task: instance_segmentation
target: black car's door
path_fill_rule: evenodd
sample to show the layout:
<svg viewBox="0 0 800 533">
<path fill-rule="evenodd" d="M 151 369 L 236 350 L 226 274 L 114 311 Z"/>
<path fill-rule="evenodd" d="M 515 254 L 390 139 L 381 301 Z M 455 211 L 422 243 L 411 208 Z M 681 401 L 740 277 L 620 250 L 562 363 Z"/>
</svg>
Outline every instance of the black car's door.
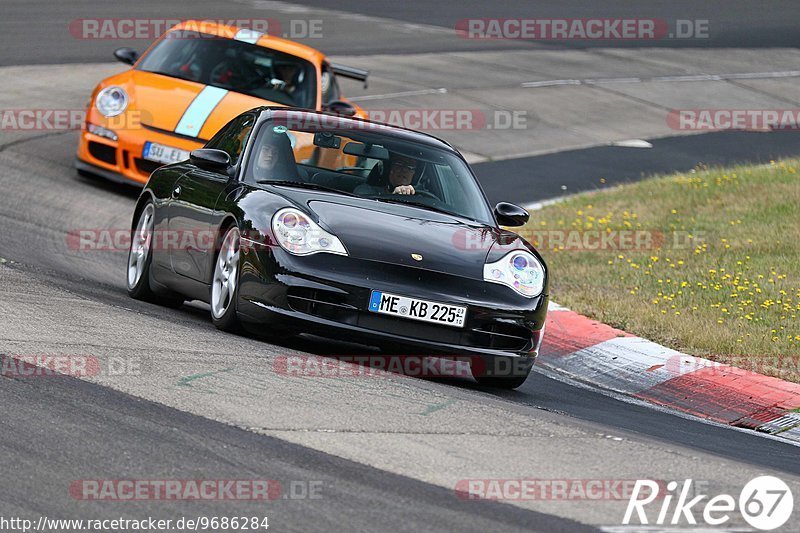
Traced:
<svg viewBox="0 0 800 533">
<path fill-rule="evenodd" d="M 174 185 L 168 210 L 169 230 L 167 238 L 171 239 L 169 246 L 172 270 L 176 273 L 198 281 L 207 282 L 210 262 L 215 252 L 216 228 L 211 226 L 215 207 L 233 180 L 228 173 L 211 171 L 192 166 L 190 171 L 183 175 Z M 238 117 L 227 125 L 206 144 L 206 148 L 214 148 L 226 151 L 231 157 L 232 166 L 236 167 L 255 120 L 255 115 L 246 114 Z"/>
</svg>

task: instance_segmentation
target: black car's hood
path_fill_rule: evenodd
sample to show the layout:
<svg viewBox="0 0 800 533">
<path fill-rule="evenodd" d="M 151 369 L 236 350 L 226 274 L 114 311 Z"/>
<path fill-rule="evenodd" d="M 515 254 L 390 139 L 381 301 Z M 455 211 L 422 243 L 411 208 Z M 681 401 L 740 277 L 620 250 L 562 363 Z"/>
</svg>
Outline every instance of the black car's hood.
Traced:
<svg viewBox="0 0 800 533">
<path fill-rule="evenodd" d="M 459 218 L 404 205 L 347 197 L 323 199 L 318 196 L 304 202 L 309 210 L 318 217 L 321 225 L 340 239 L 352 257 L 448 273 L 483 280 L 483 268 L 488 251 L 501 234 L 499 229 L 467 222 Z M 420 261 L 412 256 L 422 256 Z"/>
</svg>

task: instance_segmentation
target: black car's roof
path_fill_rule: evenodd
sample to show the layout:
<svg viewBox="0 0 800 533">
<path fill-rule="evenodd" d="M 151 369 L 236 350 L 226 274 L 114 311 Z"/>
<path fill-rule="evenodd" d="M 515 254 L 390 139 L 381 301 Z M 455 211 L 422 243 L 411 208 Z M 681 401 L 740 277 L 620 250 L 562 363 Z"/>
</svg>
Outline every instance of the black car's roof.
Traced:
<svg viewBox="0 0 800 533">
<path fill-rule="evenodd" d="M 331 113 L 312 111 L 302 108 L 264 106 L 250 110 L 259 114 L 259 121 L 270 119 L 287 119 L 287 123 L 290 119 L 297 119 L 299 115 L 310 124 L 317 124 L 324 125 L 328 121 L 337 126 L 329 129 L 368 129 L 370 125 L 375 125 L 377 130 L 384 134 L 403 140 L 420 143 L 446 150 L 460 157 L 459 153 L 447 142 L 432 135 L 393 125 L 358 118 L 346 117 Z"/>
</svg>

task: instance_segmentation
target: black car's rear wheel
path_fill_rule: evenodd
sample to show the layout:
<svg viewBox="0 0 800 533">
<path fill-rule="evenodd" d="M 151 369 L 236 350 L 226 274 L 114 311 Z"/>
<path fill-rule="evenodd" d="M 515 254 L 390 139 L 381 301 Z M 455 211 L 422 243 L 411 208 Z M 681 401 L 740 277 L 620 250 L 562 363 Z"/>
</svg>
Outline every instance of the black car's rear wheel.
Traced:
<svg viewBox="0 0 800 533">
<path fill-rule="evenodd" d="M 216 257 L 212 281 L 210 298 L 212 321 L 218 329 L 230 332 L 238 332 L 242 328 L 236 313 L 236 302 L 238 291 L 240 250 L 240 232 L 235 226 L 228 229 L 223 237 L 221 245 Z"/>
<path fill-rule="evenodd" d="M 151 287 L 151 270 L 155 212 L 155 208 L 153 202 L 148 202 L 140 212 L 134 232 L 131 237 L 131 245 L 129 251 L 126 280 L 128 294 L 135 299 L 151 302 L 171 307 L 178 307 L 184 302 L 184 298 L 176 294 L 156 294 Z"/>
</svg>

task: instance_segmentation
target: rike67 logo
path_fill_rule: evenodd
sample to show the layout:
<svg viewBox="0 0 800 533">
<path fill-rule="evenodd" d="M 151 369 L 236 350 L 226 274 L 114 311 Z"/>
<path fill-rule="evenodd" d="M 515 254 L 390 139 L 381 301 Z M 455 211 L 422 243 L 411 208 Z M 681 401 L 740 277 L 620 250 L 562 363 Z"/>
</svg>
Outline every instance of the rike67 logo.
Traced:
<svg viewBox="0 0 800 533">
<path fill-rule="evenodd" d="M 732 513 L 738 511 L 746 522 L 755 529 L 767 531 L 779 528 L 789 521 L 793 510 L 793 495 L 788 485 L 779 478 L 772 476 L 761 476 L 748 481 L 737 498 L 727 494 L 722 494 L 711 497 L 705 494 L 692 495 L 692 479 L 686 479 L 681 486 L 676 480 L 667 483 L 665 492 L 661 490 L 664 484 L 651 480 L 637 480 L 630 498 L 622 523 L 626 525 L 647 524 L 663 525 L 698 524 L 698 517 L 706 524 L 712 526 L 722 526 L 732 521 Z M 658 514 L 654 521 L 652 514 L 657 508 Z M 647 510 L 648 504 L 658 502 Z"/>
</svg>

